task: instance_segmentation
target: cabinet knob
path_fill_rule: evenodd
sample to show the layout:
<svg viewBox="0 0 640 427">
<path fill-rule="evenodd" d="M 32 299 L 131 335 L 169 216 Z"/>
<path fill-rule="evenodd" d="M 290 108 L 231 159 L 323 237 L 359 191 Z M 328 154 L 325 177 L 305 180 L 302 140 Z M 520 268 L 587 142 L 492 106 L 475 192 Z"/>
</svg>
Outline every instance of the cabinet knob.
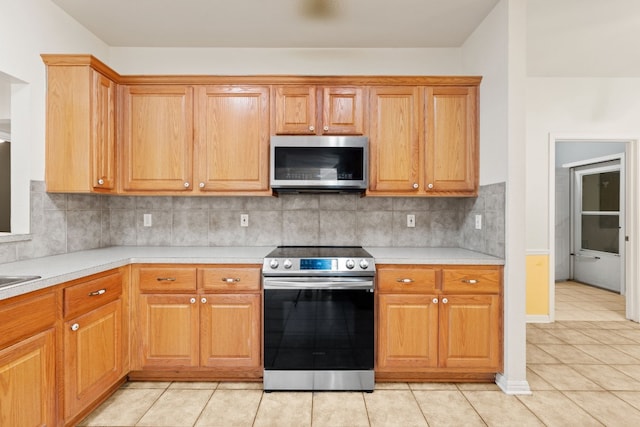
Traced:
<svg viewBox="0 0 640 427">
<path fill-rule="evenodd" d="M 98 182 L 99 185 L 104 185 L 104 179 L 99 179 Z"/>
<path fill-rule="evenodd" d="M 447 304 L 448 303 L 448 299 L 447 298 L 443 298 L 442 301 L 443 304 Z"/>
<path fill-rule="evenodd" d="M 434 187 L 432 183 L 429 183 L 428 186 L 429 189 L 433 189 L 433 187 Z"/>
<path fill-rule="evenodd" d="M 432 302 L 435 304 L 439 303 L 438 302 L 438 298 L 433 298 Z"/>
<path fill-rule="evenodd" d="M 201 303 L 207 303 L 207 299 L 203 297 L 202 299 L 201 297 Z"/>
<path fill-rule="evenodd" d="M 191 298 L 190 301 L 191 304 L 195 304 L 196 302 L 196 298 Z"/>
<path fill-rule="evenodd" d="M 314 130 L 315 132 L 315 128 L 312 124 L 310 127 L 309 125 L 309 131 L 313 132 Z"/>
<path fill-rule="evenodd" d="M 73 323 L 75 324 L 71 325 L 70 329 L 73 331 L 75 331 L 79 330 L 79 326 L 80 327 L 78 323 Z"/>
<path fill-rule="evenodd" d="M 190 187 L 190 183 L 189 182 L 185 182 L 184 185 L 185 188 L 189 188 Z"/>
<path fill-rule="evenodd" d="M 203 188 L 205 187 L 205 183 L 204 182 L 200 182 L 199 184 L 199 188 Z"/>
<path fill-rule="evenodd" d="M 329 126 L 326 126 L 326 124 L 323 128 L 324 131 L 329 131 Z"/>
<path fill-rule="evenodd" d="M 418 183 L 414 183 L 413 186 L 414 189 L 418 189 L 419 188 L 419 184 Z"/>
</svg>

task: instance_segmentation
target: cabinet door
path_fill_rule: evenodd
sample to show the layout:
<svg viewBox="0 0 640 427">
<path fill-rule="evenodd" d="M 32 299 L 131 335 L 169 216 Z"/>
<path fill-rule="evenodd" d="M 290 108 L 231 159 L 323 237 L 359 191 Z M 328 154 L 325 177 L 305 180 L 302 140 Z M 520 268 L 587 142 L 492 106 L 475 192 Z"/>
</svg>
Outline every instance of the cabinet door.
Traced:
<svg viewBox="0 0 640 427">
<path fill-rule="evenodd" d="M 123 376 L 122 361 L 123 338 L 122 333 L 122 300 L 118 299 L 86 314 L 68 321 L 64 325 L 64 362 L 65 420 L 72 418 L 90 404 Z"/>
<path fill-rule="evenodd" d="M 501 369 L 502 351 L 501 345 L 502 337 L 500 300 L 498 295 L 478 295 L 474 296 L 452 295 L 442 296 L 440 308 L 440 347 L 439 355 L 441 367 L 454 368 L 477 368 L 488 369 L 497 371 Z"/>
<path fill-rule="evenodd" d="M 123 171 L 123 190 L 128 191 L 154 190 L 159 191 L 188 191 L 192 186 L 193 128 L 193 88 L 186 86 L 127 86 L 124 90 L 123 151 L 122 155 Z"/>
<path fill-rule="evenodd" d="M 55 355 L 54 348 L 54 330 L 50 329 L 0 351 L 0 426 L 55 426 L 56 417 Z"/>
<path fill-rule="evenodd" d="M 316 86 L 274 86 L 274 110 L 275 134 L 316 134 Z"/>
<path fill-rule="evenodd" d="M 196 295 L 153 295 L 140 295 L 139 320 L 140 339 L 142 339 L 141 360 L 138 365 L 142 368 L 198 367 L 199 326 L 198 321 L 198 307 Z"/>
<path fill-rule="evenodd" d="M 438 348 L 438 301 L 435 296 L 423 295 L 391 295 L 381 294 L 379 298 L 378 308 L 379 312 L 378 335 L 377 368 L 386 371 L 391 371 L 395 369 L 416 369 L 433 367 L 437 366 Z"/>
<path fill-rule="evenodd" d="M 364 132 L 364 101 L 363 88 L 357 87 L 323 87 L 323 110 L 322 133 L 336 135 L 362 135 Z"/>
<path fill-rule="evenodd" d="M 212 367 L 241 368 L 258 368 L 261 364 L 261 325 L 260 294 L 254 294 L 210 294 L 206 296 L 206 302 L 201 307 L 201 366 Z"/>
<path fill-rule="evenodd" d="M 197 180 L 200 191 L 242 192 L 247 191 L 269 191 L 269 87 L 209 86 L 198 88 L 196 139 L 197 143 Z"/>
<path fill-rule="evenodd" d="M 116 169 L 115 164 L 115 115 L 116 87 L 115 83 L 100 73 L 92 71 L 93 100 L 92 105 L 92 130 L 91 134 L 92 142 L 92 185 L 95 190 L 114 190 Z"/>
<path fill-rule="evenodd" d="M 369 89 L 370 95 L 370 127 L 369 131 L 370 143 L 370 180 L 369 191 L 374 192 L 415 193 L 420 190 L 421 183 L 419 173 L 421 169 L 420 154 L 420 123 L 421 111 L 420 92 L 417 87 L 373 87 Z"/>
<path fill-rule="evenodd" d="M 477 193 L 478 179 L 478 171 L 477 106 L 477 87 L 439 87 L 426 89 L 426 121 L 427 125 L 426 138 L 425 167 L 427 191 L 440 192 L 461 192 L 466 195 L 473 195 Z"/>
</svg>

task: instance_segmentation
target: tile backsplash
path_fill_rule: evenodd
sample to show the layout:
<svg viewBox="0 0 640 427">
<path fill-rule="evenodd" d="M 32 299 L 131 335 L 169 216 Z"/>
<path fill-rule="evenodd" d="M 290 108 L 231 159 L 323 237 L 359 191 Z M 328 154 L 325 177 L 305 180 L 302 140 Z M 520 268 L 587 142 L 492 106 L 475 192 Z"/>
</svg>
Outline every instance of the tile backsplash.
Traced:
<svg viewBox="0 0 640 427">
<path fill-rule="evenodd" d="M 0 263 L 116 245 L 135 246 L 264 246 L 287 245 L 359 245 L 373 247 L 461 247 L 501 257 L 505 254 L 505 183 L 480 186 L 478 198 L 422 198 L 366 197 L 345 194 L 283 195 L 276 197 L 201 197 L 115 196 L 46 193 L 44 182 L 34 181 L 31 185 L 31 241 L 0 243 Z M 240 214 L 249 214 L 249 227 L 240 227 Z M 408 214 L 415 214 L 415 228 L 406 227 Z M 482 215 L 482 230 L 475 229 L 475 215 Z M 152 227 L 144 227 L 144 214 L 151 214 Z"/>
</svg>

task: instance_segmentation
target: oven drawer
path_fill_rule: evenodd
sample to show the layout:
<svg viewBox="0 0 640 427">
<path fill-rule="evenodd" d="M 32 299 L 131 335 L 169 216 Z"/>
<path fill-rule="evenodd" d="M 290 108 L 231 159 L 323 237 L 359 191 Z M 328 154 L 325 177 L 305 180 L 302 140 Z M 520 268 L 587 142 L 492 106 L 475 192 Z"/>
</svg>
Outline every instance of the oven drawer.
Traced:
<svg viewBox="0 0 640 427">
<path fill-rule="evenodd" d="M 436 289 L 437 280 L 436 269 L 428 267 L 416 266 L 386 266 L 382 265 L 377 267 L 378 287 L 378 291 L 392 293 L 420 293 L 431 292 Z"/>
<path fill-rule="evenodd" d="M 196 275 L 196 267 L 172 267 L 154 266 L 152 267 L 140 267 L 134 270 L 135 275 L 137 273 L 138 282 L 140 291 L 145 292 L 195 292 L 197 288 Z"/>
<path fill-rule="evenodd" d="M 451 293 L 453 292 L 464 293 L 499 293 L 501 286 L 501 268 L 493 266 L 472 266 L 468 267 L 443 268 L 443 291 Z"/>
<path fill-rule="evenodd" d="M 260 287 L 261 269 L 256 267 L 229 266 L 231 267 L 224 267 L 202 268 L 198 270 L 200 286 L 206 291 L 227 293 L 241 291 L 259 291 Z"/>
</svg>

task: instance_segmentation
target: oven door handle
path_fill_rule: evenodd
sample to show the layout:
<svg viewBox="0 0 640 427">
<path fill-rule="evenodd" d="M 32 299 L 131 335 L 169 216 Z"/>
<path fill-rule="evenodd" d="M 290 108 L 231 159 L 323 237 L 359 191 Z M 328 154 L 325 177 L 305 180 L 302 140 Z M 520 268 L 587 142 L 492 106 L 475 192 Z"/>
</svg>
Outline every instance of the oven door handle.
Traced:
<svg viewBox="0 0 640 427">
<path fill-rule="evenodd" d="M 279 289 L 283 290 L 288 289 L 317 289 L 340 290 L 374 290 L 374 284 L 373 280 L 366 279 L 364 280 L 359 279 L 355 280 L 342 279 L 332 280 L 326 280 L 315 278 L 283 279 L 263 278 L 263 286 L 265 290 L 274 289 Z"/>
</svg>

